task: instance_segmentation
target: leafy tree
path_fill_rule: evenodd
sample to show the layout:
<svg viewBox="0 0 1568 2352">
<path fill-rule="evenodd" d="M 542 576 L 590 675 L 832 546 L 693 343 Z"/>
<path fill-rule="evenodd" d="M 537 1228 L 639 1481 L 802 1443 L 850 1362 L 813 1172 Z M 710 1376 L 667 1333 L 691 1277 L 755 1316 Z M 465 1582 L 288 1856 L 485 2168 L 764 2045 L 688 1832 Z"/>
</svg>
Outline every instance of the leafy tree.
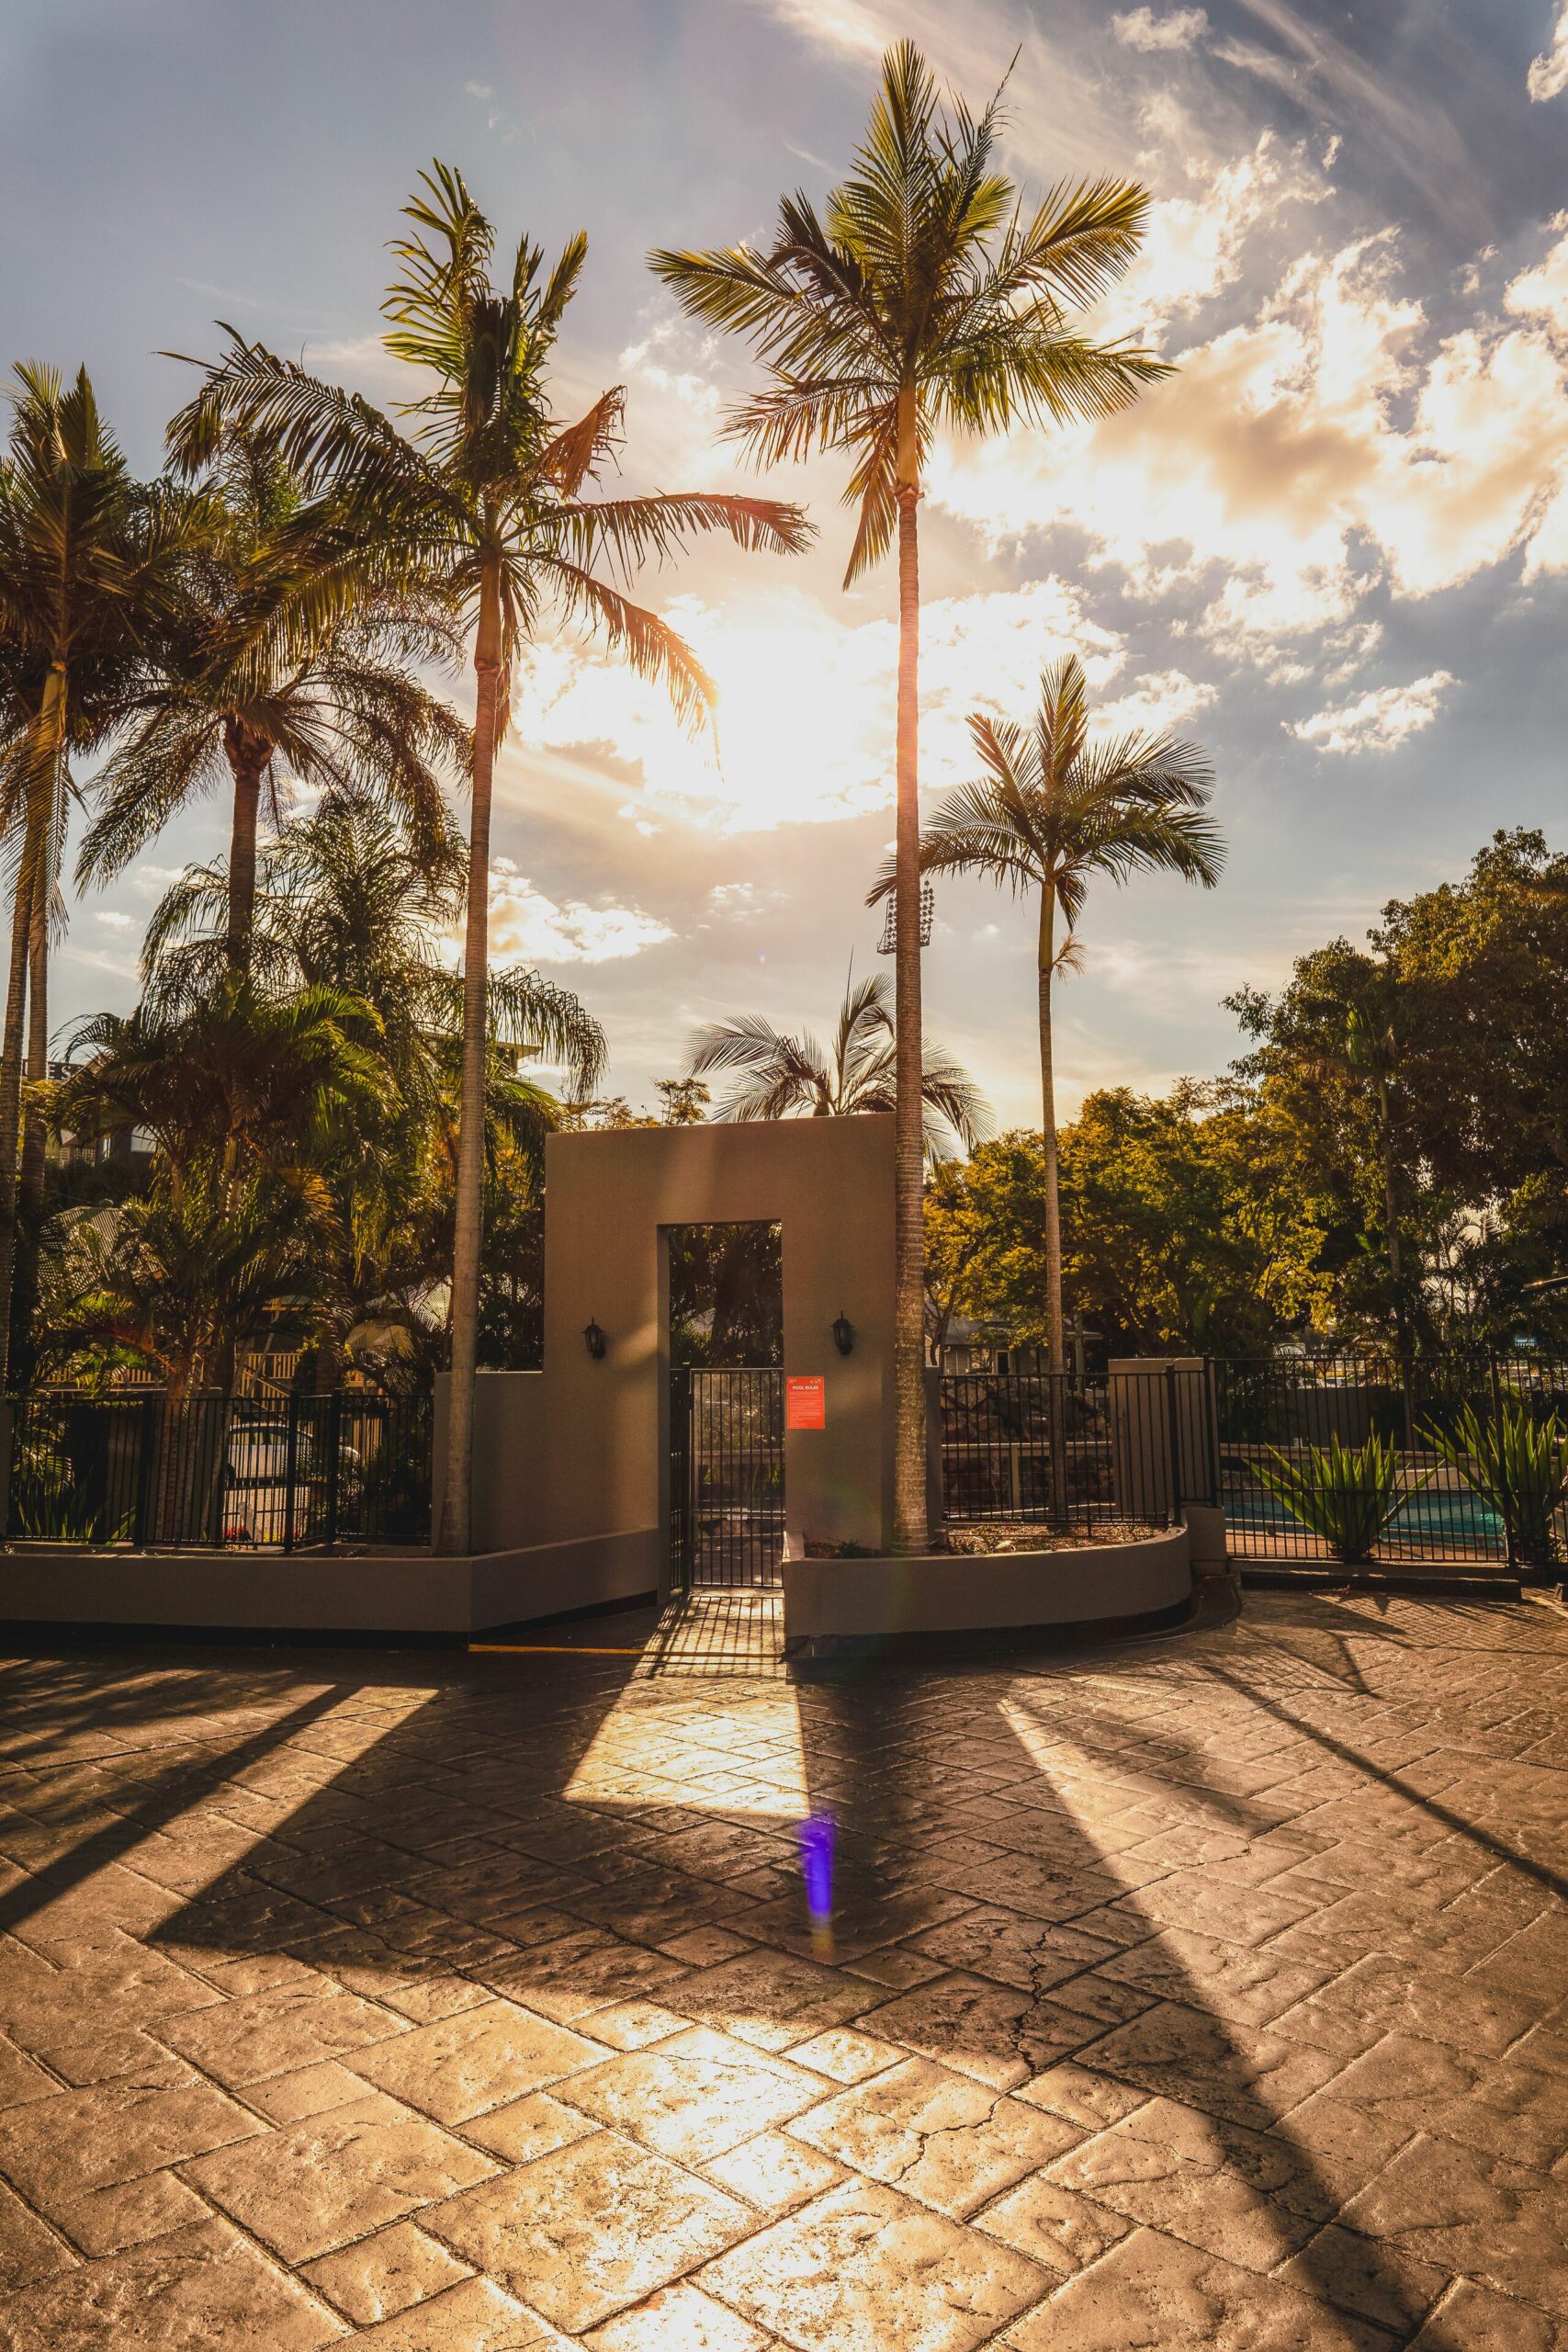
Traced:
<svg viewBox="0 0 1568 2352">
<path fill-rule="evenodd" d="M 587 498 L 619 446 L 624 398 L 619 387 L 605 392 L 578 422 L 562 424 L 552 405 L 548 375 L 555 344 L 586 257 L 586 239 L 574 236 L 547 278 L 540 249 L 522 241 L 504 284 L 491 282 L 494 232 L 457 172 L 437 163 L 404 212 L 413 229 L 392 247 L 401 273 L 387 295 L 388 351 L 423 373 L 431 388 L 407 405 L 411 435 L 367 402 L 237 337 L 176 428 L 176 447 L 188 466 L 209 462 L 227 427 L 241 424 L 276 447 L 286 464 L 324 493 L 299 520 L 299 537 L 322 549 L 328 571 L 383 582 L 435 583 L 472 628 L 477 699 L 464 958 L 463 1059 L 454 1250 L 450 1399 L 446 1488 L 438 1516 L 441 1549 L 468 1550 L 483 1202 L 491 810 L 494 755 L 508 723 L 512 667 L 546 606 L 596 630 L 640 673 L 665 684 L 682 718 L 696 724 L 711 706 L 711 683 L 677 633 L 607 579 L 716 529 L 747 548 L 795 549 L 806 542 L 804 518 L 774 502 L 698 493 Z"/>
<path fill-rule="evenodd" d="M 1052 1371 L 1064 1370 L 1062 1248 L 1052 1023 L 1053 987 L 1057 972 L 1077 967 L 1081 953 L 1075 931 L 1092 879 L 1101 876 L 1122 884 L 1137 873 L 1166 871 L 1213 888 L 1223 864 L 1223 844 L 1205 809 L 1213 788 L 1210 764 L 1197 747 L 1168 734 L 1135 731 L 1097 742 L 1089 737 L 1087 681 L 1075 655 L 1043 673 L 1040 711 L 1032 730 L 976 714 L 969 726 L 983 774 L 942 800 L 922 835 L 919 864 L 926 872 L 978 873 L 1019 896 L 1038 895 L 1037 995 L 1046 1195 L 1045 1247 L 1048 1347 Z M 889 868 L 870 893 L 873 902 L 895 887 Z M 1067 928 L 1058 945 L 1057 915 Z"/>
<path fill-rule="evenodd" d="M 190 798 L 226 787 L 231 805 L 226 956 L 236 969 L 247 963 L 254 909 L 258 830 L 265 787 L 275 826 L 290 783 L 377 795 L 408 817 L 414 837 L 439 857 L 447 838 L 439 773 L 465 774 L 471 750 L 467 729 L 404 665 L 406 657 L 442 653 L 448 638 L 431 597 L 375 592 L 333 572 L 330 545 L 315 546 L 301 518 L 300 486 L 279 458 L 254 436 L 231 432 L 220 443 L 205 509 L 206 529 L 186 567 L 183 594 L 152 643 L 146 679 L 125 709 L 126 733 L 97 780 L 97 811 L 77 859 L 78 884 L 103 882 L 121 871 Z"/>
<path fill-rule="evenodd" d="M 834 1116 L 894 1111 L 897 1084 L 897 1046 L 886 981 L 880 976 L 847 987 L 830 1047 L 826 1053 L 813 1035 L 780 1034 L 763 1016 L 745 1016 L 706 1026 L 693 1040 L 692 1077 L 696 1080 L 722 1072 L 735 1074 L 736 1083 L 711 1114 L 719 1121 L 748 1122 L 797 1115 Z M 966 1073 L 941 1046 L 928 1043 L 923 1055 L 923 1150 L 932 1161 L 976 1142 L 989 1123 L 985 1101 Z"/>
<path fill-rule="evenodd" d="M 1057 187 L 1028 216 L 997 162 L 1000 93 L 976 118 L 960 98 L 944 110 L 928 62 L 908 40 L 886 51 L 865 138 L 849 176 L 830 193 L 821 217 L 802 191 L 782 199 L 773 246 L 654 253 L 650 266 L 701 323 L 742 336 L 767 370 L 768 385 L 733 411 L 726 430 L 762 466 L 833 450 L 852 462 L 846 500 L 859 510 L 846 587 L 897 543 L 899 631 L 897 734 L 896 951 L 897 1089 L 895 1549 L 919 1555 L 927 1544 L 921 1186 L 924 1154 L 918 776 L 919 504 L 931 439 L 943 428 L 976 435 L 1119 410 L 1167 369 L 1144 351 L 1095 345 L 1069 327 L 1068 312 L 1096 299 L 1125 268 L 1139 243 L 1147 198 L 1137 185 L 1108 179 Z"/>
<path fill-rule="evenodd" d="M 1318 1262 L 1324 1237 L 1310 1199 L 1304 1199 L 1290 1128 L 1266 1105 L 1221 1091 L 1184 1086 L 1164 1100 L 1141 1097 L 1123 1088 L 1089 1095 L 1077 1120 L 1062 1130 L 1059 1157 L 1066 1308 L 1072 1319 L 1103 1336 L 1112 1351 L 1157 1353 L 1193 1350 L 1239 1356 L 1267 1351 L 1279 1336 L 1325 1316 L 1331 1287 Z M 927 1206 L 933 1331 L 940 1342 L 953 1314 L 962 1312 L 1009 1343 L 1048 1344 L 1051 1323 L 1045 1250 L 1049 1194 L 1043 1137 L 1017 1131 L 980 1146 L 967 1163 L 936 1171 Z"/>
<path fill-rule="evenodd" d="M 12 941 L 0 1092 L 0 1383 L 7 1366 L 15 1262 L 24 1008 L 28 1067 L 35 1081 L 47 1079 L 49 953 L 74 756 L 96 747 L 109 732 L 138 670 L 143 640 L 175 594 L 197 514 L 190 502 L 135 484 L 101 415 L 85 369 L 67 387 L 53 370 L 28 363 L 16 368 L 11 431 L 0 469 L 0 832 L 13 854 Z M 19 1191 L 35 1213 L 41 1200 L 45 1159 L 41 1097 L 35 1097 L 21 1142 Z"/>
</svg>

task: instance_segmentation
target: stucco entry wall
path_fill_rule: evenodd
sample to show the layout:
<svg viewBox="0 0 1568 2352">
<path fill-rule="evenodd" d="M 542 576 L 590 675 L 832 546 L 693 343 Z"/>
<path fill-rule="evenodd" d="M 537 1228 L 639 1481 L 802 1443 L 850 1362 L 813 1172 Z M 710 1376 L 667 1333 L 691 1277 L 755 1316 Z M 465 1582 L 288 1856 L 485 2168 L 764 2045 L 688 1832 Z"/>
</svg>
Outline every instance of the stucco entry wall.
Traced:
<svg viewBox="0 0 1568 2352">
<path fill-rule="evenodd" d="M 669 1396 L 668 1228 L 700 1222 L 777 1221 L 782 1234 L 784 1373 L 824 1377 L 826 1428 L 785 1434 L 786 1512 L 792 1554 L 807 1536 L 884 1548 L 891 1521 L 894 1155 L 892 1118 L 872 1116 L 556 1135 L 547 1139 L 544 1374 L 481 1376 L 476 1421 L 475 1538 L 490 1548 L 661 1527 L 668 1509 Z M 836 1352 L 830 1325 L 841 1312 L 855 1329 L 852 1354 Z M 581 1334 L 592 1317 L 607 1336 L 604 1360 L 590 1357 Z"/>
</svg>

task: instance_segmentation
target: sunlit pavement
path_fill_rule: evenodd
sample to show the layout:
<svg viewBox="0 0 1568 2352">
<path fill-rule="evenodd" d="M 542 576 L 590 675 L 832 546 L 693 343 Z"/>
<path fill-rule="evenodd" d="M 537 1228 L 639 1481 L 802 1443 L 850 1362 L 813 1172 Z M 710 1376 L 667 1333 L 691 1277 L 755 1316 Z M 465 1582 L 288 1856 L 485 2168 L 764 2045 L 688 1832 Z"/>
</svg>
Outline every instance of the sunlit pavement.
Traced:
<svg viewBox="0 0 1568 2352">
<path fill-rule="evenodd" d="M 292 2352 L 353 2336 L 390 2352 L 511 2352 L 572 2340 L 612 2352 L 961 2352 L 987 2343 L 1041 2352 L 1196 2345 L 1272 2352 L 1416 2344 L 1428 2352 L 1546 2352 L 1568 2340 L 1568 1912 L 1564 1897 L 1567 1621 L 1546 1607 L 1256 1596 L 1239 1626 L 1095 1654 L 954 1668 L 856 1668 L 796 1687 L 770 1664 L 750 1617 L 723 1643 L 517 1654 L 122 1651 L 0 1668 L 0 2347 Z"/>
</svg>

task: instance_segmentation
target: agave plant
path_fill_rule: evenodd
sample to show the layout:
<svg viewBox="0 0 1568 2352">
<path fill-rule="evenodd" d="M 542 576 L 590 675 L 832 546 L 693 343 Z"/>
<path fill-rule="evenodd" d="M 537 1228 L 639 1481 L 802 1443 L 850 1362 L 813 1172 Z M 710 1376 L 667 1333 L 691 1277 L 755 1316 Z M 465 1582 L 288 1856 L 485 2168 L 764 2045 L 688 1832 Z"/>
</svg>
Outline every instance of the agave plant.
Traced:
<svg viewBox="0 0 1568 2352">
<path fill-rule="evenodd" d="M 1517 1557 L 1529 1567 L 1547 1571 L 1559 1557 L 1557 1518 L 1568 1495 L 1568 1434 L 1555 1413 L 1539 1421 L 1521 1398 L 1502 1399 L 1498 1412 L 1483 1419 L 1471 1403 L 1451 1432 L 1434 1426 L 1423 1432 L 1427 1442 L 1505 1522 Z"/>
<path fill-rule="evenodd" d="M 1397 1514 L 1411 1491 L 1403 1480 L 1394 1446 L 1373 1431 L 1360 1447 L 1347 1447 L 1336 1434 L 1327 1447 L 1314 1446 L 1299 1458 L 1271 1448 L 1271 1459 L 1258 1465 L 1258 1477 L 1301 1524 L 1321 1538 L 1336 1559 L 1349 1566 L 1369 1561 L 1381 1536 Z"/>
</svg>

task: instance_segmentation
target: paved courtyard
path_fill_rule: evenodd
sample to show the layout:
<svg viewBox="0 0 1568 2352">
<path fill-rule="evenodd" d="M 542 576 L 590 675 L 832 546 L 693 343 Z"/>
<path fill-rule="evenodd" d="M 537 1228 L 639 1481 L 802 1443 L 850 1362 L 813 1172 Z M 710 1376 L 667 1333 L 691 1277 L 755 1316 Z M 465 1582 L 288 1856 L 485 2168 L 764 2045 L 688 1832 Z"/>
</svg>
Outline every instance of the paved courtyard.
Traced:
<svg viewBox="0 0 1568 2352">
<path fill-rule="evenodd" d="M 386 2352 L 513 2352 L 569 2342 L 607 2352 L 1109 2351 L 1205 2345 L 1228 2352 L 1540 2352 L 1568 2345 L 1567 1620 L 1544 1606 L 1260 1595 L 1237 1626 L 1106 1652 L 790 1683 L 747 1626 L 717 1648 L 665 1640 L 640 1661 L 612 1625 L 572 1655 L 110 1652 L 0 1667 L 0 2346 L 7 2352 L 293 2352 L 351 2338 Z M 832 1861 L 831 1919 L 807 1914 L 799 1823 L 818 1866 Z"/>
</svg>

